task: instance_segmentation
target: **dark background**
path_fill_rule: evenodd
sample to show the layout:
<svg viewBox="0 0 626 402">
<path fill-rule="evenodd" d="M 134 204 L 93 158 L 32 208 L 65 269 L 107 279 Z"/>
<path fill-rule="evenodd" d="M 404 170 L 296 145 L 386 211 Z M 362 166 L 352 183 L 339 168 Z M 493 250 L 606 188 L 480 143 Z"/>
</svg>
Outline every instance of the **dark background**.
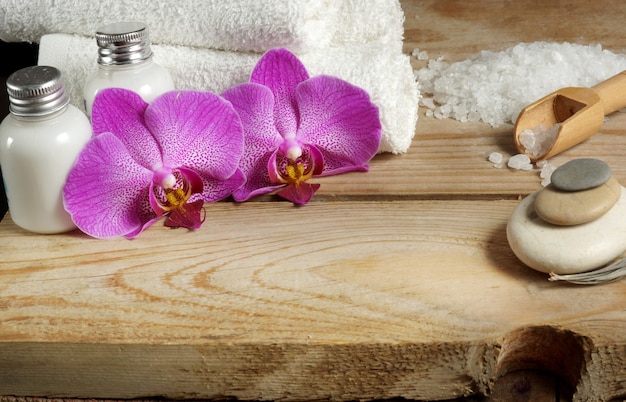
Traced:
<svg viewBox="0 0 626 402">
<path fill-rule="evenodd" d="M 0 76 L 0 120 L 4 119 L 8 113 L 8 97 L 6 89 L 6 80 L 11 73 L 27 66 L 36 65 L 37 61 L 38 48 L 38 44 L 20 43 L 8 43 L 0 41 Z M 6 196 L 4 189 L 4 182 L 0 188 L 0 220 L 3 218 L 8 208 Z"/>
</svg>

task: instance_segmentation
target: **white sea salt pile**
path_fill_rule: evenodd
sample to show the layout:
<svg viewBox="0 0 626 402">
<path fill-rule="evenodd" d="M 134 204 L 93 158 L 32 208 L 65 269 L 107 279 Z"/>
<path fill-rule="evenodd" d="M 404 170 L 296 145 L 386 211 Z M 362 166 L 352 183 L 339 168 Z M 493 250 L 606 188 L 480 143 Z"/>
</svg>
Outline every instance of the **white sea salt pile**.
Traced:
<svg viewBox="0 0 626 402">
<path fill-rule="evenodd" d="M 428 66 L 414 72 L 422 95 L 420 104 L 428 109 L 427 113 L 438 118 L 452 118 L 463 122 L 480 120 L 493 126 L 514 122 L 524 106 L 558 89 L 569 86 L 590 87 L 626 69 L 626 55 L 616 54 L 597 45 L 582 45 L 566 43 L 534 42 L 532 43 L 521 43 L 501 52 L 483 51 L 477 57 L 456 63 L 446 63 L 440 59 L 428 61 Z"/>
</svg>

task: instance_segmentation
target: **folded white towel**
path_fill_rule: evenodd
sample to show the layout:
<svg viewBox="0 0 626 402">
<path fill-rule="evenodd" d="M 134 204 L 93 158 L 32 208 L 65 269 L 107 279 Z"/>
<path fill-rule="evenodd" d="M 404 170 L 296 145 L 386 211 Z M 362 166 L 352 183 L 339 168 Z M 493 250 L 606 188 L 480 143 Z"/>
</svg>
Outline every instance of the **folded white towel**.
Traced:
<svg viewBox="0 0 626 402">
<path fill-rule="evenodd" d="M 192 0 L 164 1 L 128 0 L 120 1 L 82 0 L 0 0 L 0 39 L 6 42 L 28 41 L 38 43 L 44 34 L 57 33 L 70 33 L 93 37 L 97 28 L 105 24 L 122 20 L 144 22 L 148 27 L 152 42 L 156 44 L 170 44 L 228 50 L 263 52 L 275 47 L 285 47 L 297 53 L 330 46 L 340 46 L 354 43 L 375 41 L 388 42 L 398 42 L 402 41 L 404 16 L 398 0 Z"/>
<path fill-rule="evenodd" d="M 380 152 L 404 153 L 409 149 L 415 130 L 419 96 L 419 92 L 408 56 L 386 44 L 369 43 L 365 44 L 320 49 L 298 55 L 311 75 L 326 74 L 336 76 L 363 88 L 368 91 L 373 102 L 379 107 L 383 131 Z M 169 45 L 153 45 L 154 60 L 169 70 L 172 75 L 176 88 L 184 90 L 190 89 L 211 91 L 219 94 L 230 87 L 248 81 L 251 71 L 261 55 L 254 53 L 231 52 Z M 74 105 L 82 108 L 82 87 L 89 74 L 96 68 L 94 43 L 90 38 L 76 35 L 60 34 L 50 34 L 41 38 L 38 64 L 57 67 L 63 72 L 66 88 Z"/>
</svg>

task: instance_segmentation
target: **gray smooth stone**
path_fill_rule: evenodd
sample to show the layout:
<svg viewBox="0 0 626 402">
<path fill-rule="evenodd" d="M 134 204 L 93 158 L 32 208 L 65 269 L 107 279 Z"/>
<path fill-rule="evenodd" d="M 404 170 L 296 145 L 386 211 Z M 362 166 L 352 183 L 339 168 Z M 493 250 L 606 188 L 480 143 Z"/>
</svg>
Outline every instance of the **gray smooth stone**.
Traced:
<svg viewBox="0 0 626 402">
<path fill-rule="evenodd" d="M 582 158 L 570 161 L 559 167 L 552 173 L 551 180 L 552 185 L 556 188 L 563 191 L 579 191 L 586 190 L 597 187 L 607 182 L 612 174 L 610 166 L 603 161 L 591 158 Z"/>
</svg>

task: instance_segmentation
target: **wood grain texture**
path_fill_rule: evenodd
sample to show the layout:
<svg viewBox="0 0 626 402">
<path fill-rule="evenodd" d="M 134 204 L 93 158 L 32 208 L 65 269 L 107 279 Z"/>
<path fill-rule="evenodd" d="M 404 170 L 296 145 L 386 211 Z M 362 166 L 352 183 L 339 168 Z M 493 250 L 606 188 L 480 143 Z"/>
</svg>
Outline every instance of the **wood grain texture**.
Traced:
<svg viewBox="0 0 626 402">
<path fill-rule="evenodd" d="M 19 231 L 7 221 L 0 229 L 2 263 L 2 303 L 15 313 L 0 338 L 42 341 L 164 342 L 205 342 L 205 338 L 247 342 L 343 342 L 368 342 L 374 337 L 383 342 L 411 342 L 418 327 L 423 341 L 437 341 L 443 336 L 452 341 L 483 336 L 490 325 L 492 335 L 500 333 L 501 320 L 508 316 L 508 311 L 491 305 L 491 299 L 486 297 L 481 320 L 465 320 L 462 311 L 474 297 L 472 289 L 487 279 L 497 282 L 500 276 L 515 278 L 503 268 L 514 269 L 525 277 L 529 274 L 508 249 L 500 217 L 507 217 L 514 202 L 423 202 L 319 202 L 298 209 L 286 203 L 248 203 L 240 206 L 225 204 L 207 206 L 208 219 L 203 228 L 193 233 L 181 230 L 169 230 L 158 225 L 131 242 L 124 239 L 97 241 L 78 233 L 57 237 L 32 235 Z M 438 282 L 457 281 L 473 286 L 445 301 L 440 301 Z M 432 304 L 446 303 L 441 319 L 425 318 Z M 472 267 L 459 278 L 459 263 Z M 544 281 L 545 277 L 530 273 L 530 277 Z M 389 305 L 399 310 L 389 315 Z M 451 322 L 444 329 L 438 321 Z M 450 309 L 459 306 L 454 315 Z M 82 325 L 87 318 L 91 325 Z"/>
<path fill-rule="evenodd" d="M 371 170 L 365 174 L 360 173 L 346 174 L 320 179 L 322 186 L 316 197 L 320 200 L 343 198 L 356 199 L 416 199 L 514 199 L 521 195 L 526 195 L 541 188 L 540 170 L 517 171 L 506 168 L 494 168 L 487 158 L 491 152 L 500 152 L 506 157 L 516 154 L 512 124 L 494 128 L 481 123 L 463 123 L 449 119 L 441 120 L 420 114 L 415 137 L 408 153 L 401 155 L 379 154 L 370 164 Z M 623 151 L 626 147 L 626 138 L 623 134 L 626 126 L 626 113 L 615 113 L 610 116 L 604 124 L 601 131 L 583 143 L 550 159 L 550 162 L 558 166 L 574 158 L 589 157 L 602 159 L 610 165 L 616 178 L 622 183 L 626 183 L 626 167 L 623 161 Z"/>
<path fill-rule="evenodd" d="M 208 206 L 208 222 L 195 233 L 155 226 L 135 240 L 98 241 L 77 233 L 61 236 L 37 236 L 20 231 L 7 219 L 0 226 L 0 315 L 0 390 L 7 395 L 53 395 L 126 398 L 159 395 L 175 398 L 236 396 L 243 399 L 373 399 L 384 395 L 418 399 L 438 399 L 487 392 L 497 374 L 528 367 L 523 359 L 530 351 L 517 352 L 513 361 L 498 359 L 500 349 L 512 335 L 516 349 L 524 339 L 544 339 L 547 333 L 513 336 L 519 328 L 542 326 L 564 327 L 593 341 L 614 347 L 626 329 L 622 306 L 626 284 L 620 282 L 596 288 L 556 286 L 519 263 L 507 246 L 503 225 L 516 201 L 330 202 L 326 200 L 297 209 L 285 203 L 220 204 Z M 563 339 L 557 336 L 555 342 L 532 350 L 553 360 L 565 354 L 552 351 Z M 581 348 L 567 353 L 585 355 L 583 343 L 572 342 Z M 580 372 L 574 372 L 572 381 L 577 382 Z"/>
<path fill-rule="evenodd" d="M 491 151 L 513 154 L 512 125 L 493 128 L 482 124 L 433 119 L 420 114 L 412 147 L 406 155 L 379 155 L 371 162 L 371 171 L 323 178 L 321 190 L 310 204 L 301 209 L 267 196 L 241 205 L 225 202 L 207 205 L 207 222 L 196 232 L 166 229 L 159 222 L 136 239 L 93 240 L 77 232 L 54 236 L 33 235 L 16 228 L 9 215 L 0 223 L 0 395 L 76 398 L 158 398 L 270 400 L 360 400 L 402 398 L 418 400 L 439 400 L 475 395 L 506 396 L 515 391 L 528 401 L 559 392 L 577 401 L 608 400 L 626 395 L 626 281 L 592 288 L 548 282 L 546 276 L 526 268 L 512 253 L 506 241 L 505 224 L 520 198 L 541 187 L 537 171 L 521 172 L 493 168 L 486 158 Z M 450 60 L 462 60 L 484 49 L 500 50 L 522 41 L 548 40 L 599 43 L 618 52 L 626 48 L 623 19 L 626 3 L 596 2 L 481 1 L 477 2 L 404 0 L 407 54 L 417 47 Z M 583 155 L 606 160 L 621 183 L 626 183 L 626 115 L 617 112 L 606 121 L 598 135 L 553 159 L 556 165 Z"/>
</svg>

